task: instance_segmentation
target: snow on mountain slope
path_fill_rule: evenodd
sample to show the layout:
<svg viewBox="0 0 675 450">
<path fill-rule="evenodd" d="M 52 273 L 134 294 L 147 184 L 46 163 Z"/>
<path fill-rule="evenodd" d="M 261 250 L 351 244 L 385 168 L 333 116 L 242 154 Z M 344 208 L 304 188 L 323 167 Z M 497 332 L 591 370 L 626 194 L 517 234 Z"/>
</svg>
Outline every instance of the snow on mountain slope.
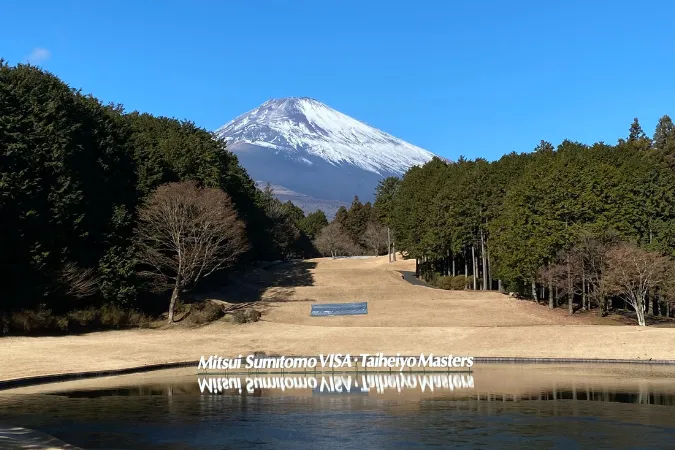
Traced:
<svg viewBox="0 0 675 450">
<path fill-rule="evenodd" d="M 301 164 L 310 166 L 315 163 L 306 156 L 310 155 L 318 157 L 337 167 L 348 165 L 383 176 L 394 174 L 401 175 L 411 166 L 424 164 L 432 158 L 433 154 L 339 112 L 314 99 L 293 97 L 269 100 L 260 106 L 238 117 L 216 131 L 218 136 L 226 139 L 230 146 L 239 143 L 244 143 L 286 153 L 288 157 Z"/>
</svg>

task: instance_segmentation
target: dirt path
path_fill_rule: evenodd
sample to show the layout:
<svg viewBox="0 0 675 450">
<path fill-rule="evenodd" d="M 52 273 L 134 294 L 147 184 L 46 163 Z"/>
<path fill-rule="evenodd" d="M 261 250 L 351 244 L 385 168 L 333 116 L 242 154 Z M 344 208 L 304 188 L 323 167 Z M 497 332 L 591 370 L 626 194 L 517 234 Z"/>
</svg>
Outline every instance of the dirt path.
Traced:
<svg viewBox="0 0 675 450">
<path fill-rule="evenodd" d="M 405 261 L 388 264 L 385 257 L 357 260 L 314 260 L 275 270 L 276 286 L 262 289 L 263 321 L 255 324 L 237 325 L 222 321 L 200 328 L 188 328 L 180 325 L 158 330 L 131 330 L 103 332 L 61 337 L 12 337 L 0 339 L 0 380 L 29 376 L 120 368 L 169 362 L 197 360 L 204 354 L 236 355 L 258 351 L 289 355 L 315 355 L 321 353 L 437 353 L 474 356 L 605 358 L 628 359 L 675 359 L 675 329 L 616 325 L 615 321 L 588 314 L 569 317 L 563 309 L 549 311 L 546 307 L 494 293 L 444 291 L 421 286 L 413 286 L 401 279 L 400 270 L 411 270 L 415 262 Z M 309 317 L 311 302 L 333 303 L 350 301 L 369 301 L 369 314 L 363 316 Z"/>
</svg>

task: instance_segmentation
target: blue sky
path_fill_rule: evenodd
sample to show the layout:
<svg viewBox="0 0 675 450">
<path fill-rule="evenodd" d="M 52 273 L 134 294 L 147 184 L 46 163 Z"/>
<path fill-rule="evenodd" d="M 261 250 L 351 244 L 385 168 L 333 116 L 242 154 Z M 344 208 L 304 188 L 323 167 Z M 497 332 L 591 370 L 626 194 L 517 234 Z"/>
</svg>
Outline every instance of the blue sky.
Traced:
<svg viewBox="0 0 675 450">
<path fill-rule="evenodd" d="M 0 55 L 11 64 L 31 59 L 70 84 L 107 102 L 122 103 L 128 109 L 193 120 L 199 125 L 212 130 L 272 97 L 307 96 L 428 150 L 453 159 L 461 155 L 494 159 L 511 151 L 531 151 L 541 138 L 557 143 L 566 138 L 589 143 L 602 140 L 611 143 L 626 135 L 633 117 L 638 117 L 649 135 L 662 114 L 675 115 L 675 2 L 663 1 L 496 1 L 390 1 L 371 0 L 279 1 L 267 0 L 229 1 L 119 0 L 112 2 L 34 0 L 3 2 L 0 32 Z"/>
</svg>

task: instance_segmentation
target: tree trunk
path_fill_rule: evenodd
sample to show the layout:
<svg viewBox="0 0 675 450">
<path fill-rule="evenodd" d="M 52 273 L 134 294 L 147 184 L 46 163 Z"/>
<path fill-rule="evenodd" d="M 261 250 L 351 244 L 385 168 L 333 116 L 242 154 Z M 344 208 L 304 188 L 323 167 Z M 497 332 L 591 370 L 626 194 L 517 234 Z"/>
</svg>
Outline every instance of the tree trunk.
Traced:
<svg viewBox="0 0 675 450">
<path fill-rule="evenodd" d="M 503 292 L 502 286 L 502 282 L 501 279 L 498 279 L 498 290 L 499 292 Z"/>
<path fill-rule="evenodd" d="M 531 290 L 533 298 L 534 301 L 538 303 L 538 300 L 536 287 L 536 283 L 533 279 L 531 282 Z"/>
<path fill-rule="evenodd" d="M 475 254 L 475 247 L 473 244 L 471 250 L 472 250 L 473 276 L 473 290 L 477 290 L 477 260 Z"/>
<path fill-rule="evenodd" d="M 485 247 L 484 233 L 481 229 L 481 250 L 482 272 L 482 290 L 487 290 L 487 267 Z"/>
<path fill-rule="evenodd" d="M 653 316 L 654 314 L 654 304 L 653 297 L 648 293 L 645 300 L 647 303 L 647 315 L 649 316 Z"/>
<path fill-rule="evenodd" d="M 465 278 L 468 278 L 468 253 L 465 247 L 464 252 L 464 268 Z"/>
<path fill-rule="evenodd" d="M 553 286 L 552 277 L 549 277 L 548 283 L 549 297 L 549 309 L 554 309 L 554 291 Z"/>
<path fill-rule="evenodd" d="M 451 255 L 452 261 L 452 276 L 455 277 L 456 275 L 455 257 L 455 255 L 453 254 Z"/>
<path fill-rule="evenodd" d="M 571 315 L 573 314 L 573 301 L 574 295 L 573 288 L 573 284 L 571 272 L 571 264 L 570 257 L 568 254 L 567 258 L 568 292 L 568 314 Z"/>
<path fill-rule="evenodd" d="M 634 305 L 636 312 L 637 319 L 639 327 L 640 326 L 646 326 L 645 319 L 645 311 L 644 298 L 642 302 L 636 302 L 636 305 Z"/>
<path fill-rule="evenodd" d="M 416 277 L 419 277 L 419 258 L 415 258 L 415 269 Z"/>
<path fill-rule="evenodd" d="M 392 261 L 392 251 L 391 253 L 392 247 L 390 233 L 390 229 L 391 228 L 387 227 L 387 233 L 388 261 L 390 264 Z"/>
<path fill-rule="evenodd" d="M 487 258 L 487 264 L 488 280 L 489 290 L 492 290 L 493 284 L 493 282 L 491 270 L 492 269 L 491 262 L 490 258 L 489 247 L 486 248 Z"/>
<path fill-rule="evenodd" d="M 655 300 L 654 298 L 655 304 L 655 315 L 662 316 L 663 316 L 662 307 L 662 303 L 660 294 L 655 294 Z"/>
<path fill-rule="evenodd" d="M 175 285 L 171 296 L 169 308 L 168 319 L 168 323 L 173 323 L 175 305 L 179 297 L 180 285 L 180 275 L 177 275 Z"/>
<path fill-rule="evenodd" d="M 604 317 L 608 315 L 608 307 L 607 302 L 608 300 L 603 296 L 601 296 L 598 301 L 599 301 L 599 305 L 601 312 L 601 316 Z"/>
<path fill-rule="evenodd" d="M 395 240 L 393 240 L 392 243 L 392 259 L 395 263 L 396 261 L 396 255 Z"/>
<path fill-rule="evenodd" d="M 585 273 L 582 269 L 582 310 L 590 310 L 590 304 L 587 309 L 587 303 L 586 305 L 587 300 L 586 289 L 586 284 Z"/>
</svg>

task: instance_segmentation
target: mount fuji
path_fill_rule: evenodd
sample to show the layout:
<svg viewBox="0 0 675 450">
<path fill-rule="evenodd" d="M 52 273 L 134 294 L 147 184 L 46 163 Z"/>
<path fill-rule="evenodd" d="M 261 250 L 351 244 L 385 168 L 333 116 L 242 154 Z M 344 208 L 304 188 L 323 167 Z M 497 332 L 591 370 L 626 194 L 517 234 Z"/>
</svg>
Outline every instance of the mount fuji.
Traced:
<svg viewBox="0 0 675 450">
<path fill-rule="evenodd" d="M 270 100 L 240 116 L 218 129 L 215 134 L 226 141 L 229 149 L 237 155 L 241 164 L 257 183 L 271 183 L 276 195 L 287 197 L 307 212 L 318 209 L 325 203 L 327 207 L 324 211 L 330 217 L 339 204 L 349 204 L 356 194 L 364 202 L 373 200 L 375 188 L 380 180 L 389 176 L 401 176 L 412 166 L 424 164 L 433 158 L 434 154 L 341 113 L 318 101 L 307 97 L 293 97 Z"/>
</svg>

